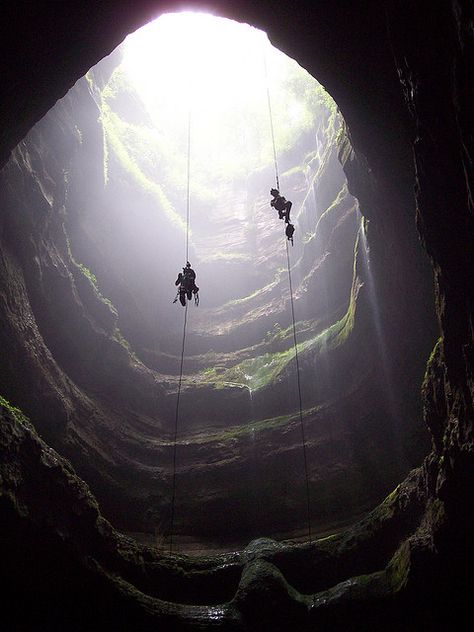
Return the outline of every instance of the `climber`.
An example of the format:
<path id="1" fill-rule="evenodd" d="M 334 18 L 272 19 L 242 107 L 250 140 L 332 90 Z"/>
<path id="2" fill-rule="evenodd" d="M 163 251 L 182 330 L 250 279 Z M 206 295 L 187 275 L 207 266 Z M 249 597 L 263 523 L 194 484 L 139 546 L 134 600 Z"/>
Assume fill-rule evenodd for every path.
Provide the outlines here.
<path id="1" fill-rule="evenodd" d="M 288 241 L 290 241 L 293 247 L 293 235 L 295 231 L 295 228 L 293 224 L 289 223 L 288 223 L 286 227 L 285 233 L 287 237 Z"/>
<path id="2" fill-rule="evenodd" d="M 175 285 L 178 286 L 178 291 L 174 303 L 179 299 L 180 303 L 184 306 L 186 305 L 186 298 L 190 301 L 193 295 L 194 295 L 196 305 L 199 305 L 199 294 L 198 296 L 199 288 L 195 285 L 196 273 L 192 268 L 190 262 L 188 261 L 183 269 L 178 275 Z"/>
<path id="3" fill-rule="evenodd" d="M 272 188 L 270 192 L 273 198 L 269 204 L 278 211 L 280 220 L 284 218 L 286 223 L 289 223 L 290 215 L 290 211 L 292 206 L 292 202 L 285 199 L 285 197 L 281 196 L 277 189 Z"/>

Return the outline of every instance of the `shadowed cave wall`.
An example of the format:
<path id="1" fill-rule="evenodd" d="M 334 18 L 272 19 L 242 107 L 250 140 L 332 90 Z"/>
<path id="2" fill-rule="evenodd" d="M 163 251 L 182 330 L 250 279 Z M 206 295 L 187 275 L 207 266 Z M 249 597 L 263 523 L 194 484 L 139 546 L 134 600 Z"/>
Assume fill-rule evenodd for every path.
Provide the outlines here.
<path id="1" fill-rule="evenodd" d="M 393 594 L 405 605 L 395 618 L 401 619 L 411 608 L 410 592 L 432 568 L 443 569 L 447 581 L 436 587 L 426 581 L 419 597 L 418 616 L 427 620 L 431 595 L 443 590 L 462 608 L 462 566 L 471 558 L 467 547 L 470 462 L 468 445 L 472 403 L 470 373 L 472 277 L 455 271 L 472 269 L 469 222 L 469 135 L 467 61 L 472 50 L 472 30 L 465 28 L 472 5 L 456 3 L 432 15 L 427 27 L 421 8 L 413 9 L 408 22 L 413 31 L 406 33 L 407 15 L 402 16 L 387 2 L 386 11 L 371 8 L 366 16 L 351 15 L 361 29 L 370 32 L 370 45 L 352 44 L 348 32 L 339 46 L 344 25 L 322 7 L 312 13 L 312 27 L 321 37 L 317 56 L 306 38 L 293 54 L 326 85 L 346 117 L 351 141 L 341 154 L 351 190 L 358 198 L 363 214 L 371 220 L 366 230 L 382 308 L 381 318 L 391 343 L 388 353 L 395 376 L 401 378 L 399 358 L 413 358 L 414 342 L 424 338 L 426 318 L 412 316 L 412 305 L 428 307 L 430 294 L 413 225 L 413 185 L 416 181 L 418 226 L 435 268 L 436 300 L 443 336 L 433 353 L 424 386 L 425 418 L 433 437 L 433 453 L 384 504 L 350 532 L 323 544 L 277 549 L 270 542 L 236 557 L 200 563 L 203 580 L 199 587 L 192 582 L 199 567 L 174 558 L 169 568 L 154 565 L 153 551 L 140 552 L 132 542 L 120 542 L 100 516 L 86 489 L 74 481 L 72 470 L 30 434 L 29 425 L 14 411 L 5 409 L 4 426 L 5 466 L 3 470 L 6 534 L 21 533 L 42 568 L 54 559 L 49 578 L 56 591 L 65 560 L 80 561 L 84 554 L 95 563 L 80 564 L 80 574 L 121 605 L 121 611 L 144 627 L 154 619 L 192 625 L 255 626 L 253 600 L 270 586 L 286 621 L 301 627 L 315 620 L 334 630 L 370 596 L 375 619 L 390 611 Z M 114 311 L 102 302 L 69 257 L 61 210 L 64 200 L 55 188 L 62 168 L 61 156 L 53 155 L 45 170 L 41 130 L 24 152 L 18 151 L 8 170 L 34 173 L 38 188 L 2 186 L 2 194 L 23 196 L 24 209 L 43 208 L 44 216 L 14 214 L 2 225 L 3 347 L 8 353 L 1 369 L 6 396 L 31 416 L 40 433 L 94 481 L 99 495 L 111 497 L 123 464 L 110 463 L 111 455 L 101 448 L 109 440 L 108 425 L 119 427 L 125 409 L 140 419 L 156 419 L 155 394 L 160 391 L 166 401 L 166 387 L 147 366 L 133 361 L 121 342 Z M 419 50 L 420 33 L 429 32 L 452 43 L 439 59 L 435 78 L 427 39 L 425 56 Z M 39 88 L 30 116 L 11 126 L 5 145 L 7 152 L 44 108 Z M 37 502 L 44 492 L 34 490 L 35 481 L 50 485 L 59 499 L 67 489 L 64 507 L 49 512 Z M 27 550 L 16 559 L 13 547 L 5 557 L 5 568 L 12 572 L 13 585 L 22 586 L 21 568 L 28 556 Z M 63 347 L 60 340 L 75 328 L 81 331 L 81 345 L 59 363 L 55 360 Z M 343 608 L 344 585 L 323 597 L 322 592 L 348 577 L 365 575 L 368 580 L 354 580 L 355 591 Z M 61 587 L 64 603 L 57 616 L 76 611 L 74 581 Z M 207 606 L 192 614 L 183 606 L 164 607 L 162 599 L 177 603 L 232 603 L 214 612 Z M 146 555 L 147 574 L 155 567 L 156 581 L 144 579 L 134 567 L 140 555 Z M 64 523 L 71 494 L 77 494 L 74 511 L 80 520 Z M 96 477 L 90 471 L 90 437 L 94 435 Z M 445 204 L 457 210 L 447 226 L 443 223 Z M 58 134 L 70 132 L 67 105 L 63 125 L 55 126 Z M 45 617 L 40 596 L 34 601 L 33 616 Z M 350 64 L 362 59 L 360 74 L 352 76 Z M 416 131 L 414 176 L 410 142 Z M 186 579 L 173 581 L 167 590 L 162 583 L 181 573 Z M 327 60 L 330 51 L 339 70 L 336 76 Z M 259 17 L 244 11 L 242 15 L 259 26 Z M 344 560 L 337 575 L 329 563 Z M 81 539 L 81 528 L 92 529 L 90 538 Z M 48 318 L 60 303 L 62 317 Z M 262 24 L 273 34 L 262 7 Z M 307 603 L 303 597 L 310 592 L 320 596 Z M 372 90 L 356 91 L 365 80 Z M 270 607 L 263 616 L 268 622 L 274 616 Z M 2 106 L 8 114 L 8 90 Z M 355 324 L 366 321 L 356 311 Z M 329 560 L 327 568 L 318 561 L 322 556 Z M 129 583 L 118 588 L 117 576 Z M 433 89 L 434 84 L 444 86 L 441 94 Z M 453 550 L 451 534 L 458 536 Z M 70 362 L 67 373 L 59 368 Z M 291 33 L 285 46 L 291 50 Z M 220 565 L 229 566 L 227 576 Z M 444 176 L 433 181 L 435 172 Z"/>

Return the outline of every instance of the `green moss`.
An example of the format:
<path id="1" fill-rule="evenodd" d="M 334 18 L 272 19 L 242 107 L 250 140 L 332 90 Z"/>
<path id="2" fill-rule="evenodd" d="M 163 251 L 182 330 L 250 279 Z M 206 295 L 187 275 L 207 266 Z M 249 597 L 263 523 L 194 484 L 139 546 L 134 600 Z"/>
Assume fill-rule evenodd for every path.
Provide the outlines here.
<path id="1" fill-rule="evenodd" d="M 91 70 L 90 70 L 85 74 L 85 78 L 92 92 L 94 89 L 94 84 L 93 75 Z"/>
<path id="2" fill-rule="evenodd" d="M 331 348 L 339 347 L 346 342 L 353 330 L 355 322 L 355 299 L 351 296 L 347 312 L 340 321 L 339 321 L 334 325 L 333 336 L 331 342 Z"/>
<path id="3" fill-rule="evenodd" d="M 408 582 L 411 563 L 410 546 L 409 542 L 405 541 L 399 548 L 391 560 L 387 568 L 387 577 L 392 591 L 396 593 L 404 589 Z"/>
<path id="4" fill-rule="evenodd" d="M 118 327 L 116 327 L 113 332 L 113 339 L 119 343 L 124 349 L 126 349 L 129 354 L 135 362 L 140 362 L 127 339 L 122 334 Z"/>
<path id="5" fill-rule="evenodd" d="M 441 353 L 443 341 L 443 337 L 439 337 L 427 361 L 425 373 L 423 381 L 422 388 L 423 389 L 427 387 L 430 380 L 430 375 L 429 377 L 431 367 L 438 361 L 439 354 Z"/>
<path id="6" fill-rule="evenodd" d="M 215 367 L 207 369 L 200 374 L 201 379 L 206 382 L 213 383 L 216 388 L 223 388 L 230 383 L 245 385 L 253 392 L 266 386 L 276 379 L 295 357 L 295 350 L 293 344 L 285 350 L 267 353 L 247 359 L 229 368 Z M 352 302 L 343 318 L 326 329 L 311 338 L 298 343 L 298 354 L 310 352 L 314 355 L 318 355 L 341 345 L 346 341 L 352 330 L 354 322 L 354 306 Z M 279 329 L 274 332 L 267 332 L 272 342 L 280 341 L 292 337 L 293 332 L 291 326 L 285 329 Z M 304 327 L 304 323 L 297 323 L 297 329 Z"/>
<path id="7" fill-rule="evenodd" d="M 115 307 L 112 302 L 108 298 L 104 297 L 100 291 L 98 286 L 98 282 L 96 276 L 92 273 L 90 269 L 83 264 L 76 261 L 69 250 L 71 261 L 75 269 L 79 271 L 89 282 L 92 290 L 95 295 L 96 299 L 105 304 L 117 317 L 117 311 Z"/>
<path id="8" fill-rule="evenodd" d="M 98 292 L 98 284 L 96 276 L 83 264 L 75 261 L 73 261 L 74 263 L 81 272 L 90 282 L 95 288 Z"/>
<path id="9" fill-rule="evenodd" d="M 90 290 L 97 300 L 99 301 L 107 307 L 116 319 L 118 315 L 118 312 L 112 302 L 107 298 L 103 296 L 99 289 L 97 278 L 87 266 L 75 260 L 71 248 L 70 243 L 67 237 L 67 245 L 68 253 L 72 267 L 72 273 L 76 283 L 77 288 L 82 300 L 84 300 L 84 296 L 81 293 L 81 285 L 75 275 L 76 270 L 78 272 L 88 281 Z M 88 295 L 86 293 L 86 301 Z"/>
<path id="10" fill-rule="evenodd" d="M 443 341 L 443 337 L 439 337 L 431 353 L 427 362 L 427 366 L 431 365 L 434 361 L 441 347 Z"/>
<path id="11" fill-rule="evenodd" d="M 251 390 L 257 390 L 265 386 L 274 380 L 279 375 L 282 370 L 295 355 L 294 349 L 291 348 L 285 351 L 274 353 L 268 353 L 253 359 L 244 360 L 242 369 L 245 373 L 248 385 Z"/>
<path id="12" fill-rule="evenodd" d="M 325 342 L 330 349 L 333 349 L 342 345 L 347 341 L 354 328 L 355 322 L 356 300 L 358 288 L 357 281 L 357 272 L 356 268 L 357 258 L 357 253 L 359 245 L 359 237 L 357 237 L 354 247 L 353 268 L 353 281 L 351 294 L 347 310 L 343 317 L 326 331 Z"/>
<path id="13" fill-rule="evenodd" d="M 217 367 L 215 367 L 201 376 L 205 378 L 205 381 L 214 383 L 215 387 L 224 387 L 229 383 L 245 385 L 252 391 L 258 390 L 269 383 L 275 378 L 294 355 L 294 348 L 289 349 L 281 352 L 271 353 L 266 353 L 262 355 L 247 359 L 227 369 L 221 370 Z"/>
<path id="14" fill-rule="evenodd" d="M 107 84 L 102 91 L 102 95 L 105 100 L 112 100 L 116 98 L 122 92 L 128 92 L 130 89 L 130 85 L 126 78 L 125 74 L 118 65 L 113 71 Z"/>
<path id="15" fill-rule="evenodd" d="M 348 141 L 347 133 L 345 124 L 342 121 L 341 124 L 337 130 L 335 136 L 335 142 L 339 150 L 342 146 L 343 146 L 344 142 Z"/>
<path id="16" fill-rule="evenodd" d="M 338 113 L 338 109 L 336 103 L 330 95 L 324 88 L 322 85 L 318 84 L 315 88 L 316 97 L 319 105 L 323 105 L 330 113 L 331 115 L 335 115 Z"/>
<path id="17" fill-rule="evenodd" d="M 160 185 L 153 181 L 144 174 L 137 163 L 130 155 L 126 147 L 124 140 L 126 137 L 124 128 L 136 127 L 121 121 L 118 116 L 113 113 L 108 106 L 104 105 L 102 111 L 102 120 L 104 127 L 108 151 L 113 153 L 122 167 L 130 177 L 145 193 L 153 198 L 159 208 L 171 223 L 177 226 L 184 231 L 185 229 L 185 222 L 176 211 L 168 199 Z"/>
<path id="18" fill-rule="evenodd" d="M 13 416 L 18 423 L 23 424 L 29 423 L 27 418 L 20 409 L 10 404 L 10 402 L 0 395 L 0 406 Z"/>
<path id="19" fill-rule="evenodd" d="M 399 497 L 401 486 L 399 485 L 372 511 L 369 515 L 370 521 L 372 525 L 377 525 L 383 523 L 392 518 L 399 504 Z"/>

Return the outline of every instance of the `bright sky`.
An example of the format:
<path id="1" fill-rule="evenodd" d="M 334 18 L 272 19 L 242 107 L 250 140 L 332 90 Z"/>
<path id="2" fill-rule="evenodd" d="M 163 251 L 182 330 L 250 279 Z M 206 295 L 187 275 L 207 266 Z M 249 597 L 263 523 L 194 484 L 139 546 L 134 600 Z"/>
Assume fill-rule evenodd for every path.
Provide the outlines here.
<path id="1" fill-rule="evenodd" d="M 264 78 L 264 55 L 282 55 L 272 48 L 265 33 L 247 25 L 205 14 L 185 12 L 164 15 L 128 37 L 126 43 L 124 66 L 149 106 L 158 98 L 164 87 L 169 97 L 186 109 L 190 104 L 193 110 L 212 109 L 218 112 L 224 108 L 239 108 L 250 99 L 255 92 L 261 92 Z"/>
<path id="2" fill-rule="evenodd" d="M 180 137 L 187 126 L 188 111 L 192 113 L 192 136 L 193 154 L 205 159 L 211 170 L 221 168 L 231 173 L 233 169 L 256 160 L 263 149 L 268 158 L 271 154 L 266 75 L 268 75 L 275 121 L 280 133 L 287 127 L 299 126 L 304 116 L 304 107 L 281 92 L 278 78 L 288 73 L 289 63 L 303 72 L 297 64 L 271 45 L 266 34 L 248 25 L 206 14 L 184 12 L 164 15 L 126 38 L 123 68 L 139 93 L 158 130 L 169 138 Z"/>

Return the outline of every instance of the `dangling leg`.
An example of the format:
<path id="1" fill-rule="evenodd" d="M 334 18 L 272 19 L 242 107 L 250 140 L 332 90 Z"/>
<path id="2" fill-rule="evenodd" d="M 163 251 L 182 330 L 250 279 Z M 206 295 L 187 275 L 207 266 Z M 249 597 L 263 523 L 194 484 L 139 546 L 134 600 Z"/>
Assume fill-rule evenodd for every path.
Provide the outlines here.
<path id="1" fill-rule="evenodd" d="M 180 291 L 179 295 L 179 299 L 182 306 L 185 306 L 186 304 L 186 295 L 184 291 Z"/>
<path id="2" fill-rule="evenodd" d="M 285 222 L 288 223 L 289 223 L 290 219 L 290 211 L 292 206 L 292 202 L 291 201 L 287 201 L 285 209 Z"/>

